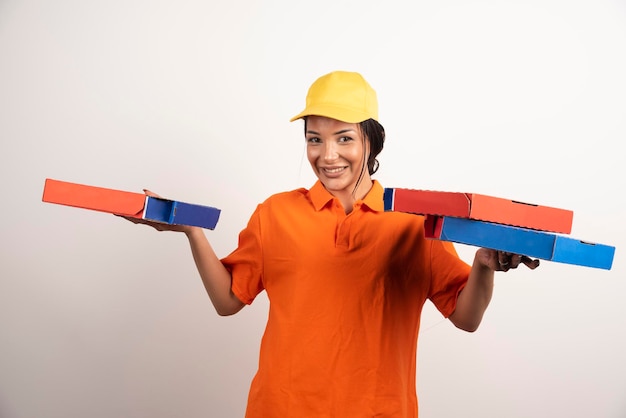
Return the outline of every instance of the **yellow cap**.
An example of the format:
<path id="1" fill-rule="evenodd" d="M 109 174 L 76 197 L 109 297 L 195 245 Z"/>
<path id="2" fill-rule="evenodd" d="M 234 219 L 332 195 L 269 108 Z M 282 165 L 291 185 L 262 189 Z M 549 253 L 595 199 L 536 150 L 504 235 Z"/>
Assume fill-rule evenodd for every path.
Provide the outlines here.
<path id="1" fill-rule="evenodd" d="M 290 119 L 292 121 L 311 115 L 322 116 L 348 123 L 358 123 L 370 119 L 378 120 L 378 106 L 376 92 L 358 72 L 334 71 L 319 78 L 310 86 L 306 99 L 306 107 L 302 112 Z"/>

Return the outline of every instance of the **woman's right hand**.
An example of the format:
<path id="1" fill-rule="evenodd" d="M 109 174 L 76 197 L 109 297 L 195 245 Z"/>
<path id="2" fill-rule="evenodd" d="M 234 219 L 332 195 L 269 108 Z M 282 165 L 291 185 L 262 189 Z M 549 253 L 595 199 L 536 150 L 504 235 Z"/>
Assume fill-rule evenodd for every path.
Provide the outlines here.
<path id="1" fill-rule="evenodd" d="M 117 215 L 135 224 L 142 224 L 147 225 L 159 231 L 166 231 L 183 232 L 187 234 L 191 233 L 194 227 L 185 225 L 176 225 L 153 221 L 140 218 L 137 218 L 120 215 Z M 148 196 L 159 198 L 162 197 L 157 194 L 146 189 L 144 189 L 144 193 Z"/>

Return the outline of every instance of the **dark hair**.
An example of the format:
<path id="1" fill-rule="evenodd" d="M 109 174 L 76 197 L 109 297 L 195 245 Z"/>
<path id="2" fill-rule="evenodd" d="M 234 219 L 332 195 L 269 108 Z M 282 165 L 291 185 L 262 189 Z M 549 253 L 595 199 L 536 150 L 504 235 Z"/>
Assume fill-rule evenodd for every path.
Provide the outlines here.
<path id="1" fill-rule="evenodd" d="M 364 136 L 369 140 L 370 146 L 370 152 L 367 163 L 368 171 L 370 175 L 374 174 L 379 168 L 379 163 L 376 158 L 383 149 L 385 137 L 385 132 L 383 127 L 380 123 L 373 119 L 368 119 L 359 124 L 361 130 Z"/>

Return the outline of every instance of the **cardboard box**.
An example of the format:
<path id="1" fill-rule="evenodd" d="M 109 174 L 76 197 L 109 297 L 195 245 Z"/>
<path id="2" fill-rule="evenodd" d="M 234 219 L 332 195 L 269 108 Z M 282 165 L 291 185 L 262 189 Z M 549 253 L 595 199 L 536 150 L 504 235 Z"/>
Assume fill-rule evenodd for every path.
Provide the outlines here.
<path id="1" fill-rule="evenodd" d="M 142 218 L 146 219 L 169 224 L 198 226 L 209 229 L 214 229 L 219 219 L 220 214 L 220 210 L 212 207 L 204 206 L 160 198 L 148 196 L 146 200 L 145 212 Z"/>
<path id="2" fill-rule="evenodd" d="M 42 201 L 45 202 L 104 212 L 169 224 L 197 226 L 209 229 L 214 229 L 219 219 L 221 211 L 216 208 L 149 196 L 143 194 L 50 179 L 45 179 Z"/>
<path id="3" fill-rule="evenodd" d="M 405 212 L 424 215 L 433 215 L 457 217 L 491 222 L 534 229 L 543 231 L 570 234 L 573 221 L 573 211 L 569 210 L 520 202 L 512 200 L 480 194 L 393 188 L 386 188 L 384 195 L 385 210 Z"/>
<path id="4" fill-rule="evenodd" d="M 116 214 L 131 217 L 142 218 L 146 195 L 143 193 L 136 193 L 91 186 L 50 179 L 45 180 L 42 202 L 46 202 Z"/>
<path id="5" fill-rule="evenodd" d="M 431 215 L 427 215 L 425 221 L 425 236 L 427 237 L 514 253 L 551 261 L 590 267 L 610 270 L 613 262 L 615 247 L 583 241 L 551 233 L 507 225 L 463 218 Z"/>

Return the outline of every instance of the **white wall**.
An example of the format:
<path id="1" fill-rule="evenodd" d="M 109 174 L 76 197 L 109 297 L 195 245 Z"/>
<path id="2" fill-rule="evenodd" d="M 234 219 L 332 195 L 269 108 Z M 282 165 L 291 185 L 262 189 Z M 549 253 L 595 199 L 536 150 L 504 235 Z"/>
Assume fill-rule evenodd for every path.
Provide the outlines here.
<path id="1" fill-rule="evenodd" d="M 4 418 L 241 417 L 268 309 L 264 296 L 235 317 L 219 318 L 214 312 L 194 268 L 184 237 L 133 225 L 110 215 L 40 202 L 45 177 L 140 192 L 146 187 L 173 199 L 217 206 L 223 210 L 217 230 L 206 232 L 220 256 L 230 252 L 255 205 L 273 192 L 311 185 L 314 180 L 303 153 L 302 126 L 287 119 L 301 110 L 308 85 L 318 76 L 335 69 L 359 70 L 377 90 L 388 138 L 377 177 L 386 186 L 483 193 L 575 210 L 572 236 L 617 247 L 612 271 L 545 262 L 534 272 L 524 269 L 497 275 L 495 296 L 479 332 L 470 335 L 455 329 L 427 305 L 420 339 L 418 387 L 422 417 L 622 417 L 626 416 L 626 303 L 624 202 L 626 113 L 626 4 L 623 0 L 439 1 L 348 1 L 344 0 L 240 2 L 110 0 L 106 2 L 80 1 L 0 0 L 0 240 L 0 416 Z M 463 257 L 470 261 L 474 248 L 460 247 Z"/>

